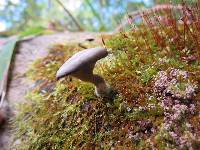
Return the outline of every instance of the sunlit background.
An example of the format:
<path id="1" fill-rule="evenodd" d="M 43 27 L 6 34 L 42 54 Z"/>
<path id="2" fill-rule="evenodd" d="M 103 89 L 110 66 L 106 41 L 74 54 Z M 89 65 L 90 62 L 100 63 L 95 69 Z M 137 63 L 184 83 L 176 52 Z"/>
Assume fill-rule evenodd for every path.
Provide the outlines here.
<path id="1" fill-rule="evenodd" d="M 125 14 L 129 12 L 133 12 L 146 7 L 151 7 L 156 4 L 167 0 L 0 0 L 0 32 L 4 31 L 9 30 L 9 32 L 22 31 L 30 27 L 35 27 L 52 28 L 59 30 L 65 30 L 76 31 L 80 29 L 76 25 L 77 22 L 83 30 L 90 31 L 112 31 L 118 25 Z M 76 24 L 66 11 L 67 10 L 73 16 L 76 22 Z"/>
<path id="2" fill-rule="evenodd" d="M 64 28 L 67 30 L 76 30 L 72 20 L 64 10 L 60 4 L 55 0 L 0 0 L 0 31 L 4 31 L 9 28 L 18 28 L 22 30 L 28 26 L 47 26 L 50 22 L 56 24 L 58 28 Z M 147 7 L 153 5 L 153 0 L 61 0 L 66 9 L 71 12 L 71 13 L 76 19 L 83 29 L 91 31 L 99 31 L 99 30 L 103 31 L 112 30 L 120 20 L 126 11 L 132 11 L 136 10 L 141 7 Z"/>

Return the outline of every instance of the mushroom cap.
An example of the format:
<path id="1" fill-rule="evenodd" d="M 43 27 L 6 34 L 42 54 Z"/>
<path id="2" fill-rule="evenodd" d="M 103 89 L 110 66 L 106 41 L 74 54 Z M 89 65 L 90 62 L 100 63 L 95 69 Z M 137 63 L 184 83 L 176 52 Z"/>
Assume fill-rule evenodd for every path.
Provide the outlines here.
<path id="1" fill-rule="evenodd" d="M 59 79 L 65 76 L 72 74 L 77 71 L 80 70 L 88 72 L 89 70 L 92 71 L 94 66 L 96 62 L 102 58 L 106 57 L 108 54 L 106 48 L 101 47 L 97 47 L 95 48 L 85 49 L 85 50 L 78 52 L 71 57 L 61 66 L 57 72 L 56 77 L 58 79 Z"/>

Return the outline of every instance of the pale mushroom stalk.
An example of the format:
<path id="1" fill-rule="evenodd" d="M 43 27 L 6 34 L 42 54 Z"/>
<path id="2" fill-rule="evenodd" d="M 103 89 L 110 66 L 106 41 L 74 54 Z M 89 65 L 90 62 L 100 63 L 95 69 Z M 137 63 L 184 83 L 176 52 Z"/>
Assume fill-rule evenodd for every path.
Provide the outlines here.
<path id="1" fill-rule="evenodd" d="M 95 86 L 95 94 L 100 97 L 106 97 L 108 94 L 109 96 L 109 94 L 111 90 L 110 86 L 108 85 L 102 77 L 96 74 L 86 74 L 85 76 L 77 75 L 74 74 L 73 76 L 81 80 L 82 81 L 93 83 Z"/>
<path id="2" fill-rule="evenodd" d="M 95 85 L 95 92 L 97 96 L 102 97 L 102 96 L 105 97 L 109 95 L 111 91 L 111 88 L 109 84 L 105 82 L 105 81 L 101 76 L 94 74 L 93 77 L 93 82 Z"/>
<path id="3" fill-rule="evenodd" d="M 111 89 L 110 87 L 105 81 L 102 77 L 96 74 L 93 74 L 93 70 L 96 62 L 100 59 L 107 56 L 108 54 L 107 50 L 105 48 L 97 47 L 98 48 L 93 48 L 84 50 L 77 53 L 67 60 L 61 67 L 58 71 L 56 77 L 58 79 L 59 79 L 65 76 L 70 75 L 75 77 L 83 81 L 93 83 L 95 86 L 95 92 L 97 96 L 102 97 L 106 97 L 110 95 Z"/>

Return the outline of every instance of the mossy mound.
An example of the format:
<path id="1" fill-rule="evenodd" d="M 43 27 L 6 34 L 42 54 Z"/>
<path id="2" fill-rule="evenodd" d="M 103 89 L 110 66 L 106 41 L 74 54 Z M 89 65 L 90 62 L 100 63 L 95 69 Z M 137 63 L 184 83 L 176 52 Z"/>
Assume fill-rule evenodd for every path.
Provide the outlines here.
<path id="1" fill-rule="evenodd" d="M 184 34 L 184 40 L 181 34 L 185 33 L 183 25 L 180 25 L 176 28 L 179 34 L 175 35 L 170 32 L 173 28 L 172 26 L 155 28 L 140 25 L 137 30 L 119 33 L 110 37 L 105 37 L 105 45 L 110 50 L 111 54 L 96 65 L 95 71 L 105 77 L 105 80 L 112 86 L 116 93 L 112 100 L 104 98 L 99 98 L 94 95 L 94 89 L 93 85 L 86 83 L 67 77 L 56 83 L 55 76 L 56 72 L 61 64 L 74 53 L 80 49 L 76 44 L 70 45 L 58 45 L 52 48 L 48 56 L 36 62 L 28 73 L 36 82 L 35 88 L 27 95 L 27 102 L 21 105 L 21 111 L 14 123 L 17 130 L 16 138 L 21 139 L 21 144 L 18 145 L 19 149 L 33 149 L 31 150 L 50 149 L 62 150 L 71 149 L 109 149 L 113 148 L 120 149 L 179 149 L 198 148 L 200 145 L 199 113 L 200 107 L 199 103 L 200 97 L 199 89 L 200 85 L 200 60 L 198 47 L 196 41 L 190 38 L 191 34 Z M 173 43 L 172 38 L 176 38 L 178 35 L 180 38 L 177 43 Z M 198 41 L 200 41 L 200 36 L 194 32 Z"/>

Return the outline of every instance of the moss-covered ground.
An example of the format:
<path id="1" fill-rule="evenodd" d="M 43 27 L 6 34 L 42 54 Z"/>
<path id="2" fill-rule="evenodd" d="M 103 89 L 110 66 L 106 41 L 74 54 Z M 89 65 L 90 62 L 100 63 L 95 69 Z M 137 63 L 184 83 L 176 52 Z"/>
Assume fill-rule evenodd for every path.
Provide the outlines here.
<path id="1" fill-rule="evenodd" d="M 55 45 L 46 57 L 35 62 L 27 74 L 31 78 L 36 81 L 35 86 L 27 95 L 27 101 L 19 106 L 21 111 L 13 123 L 16 129 L 16 138 L 21 140 L 21 144 L 17 145 L 19 149 L 42 150 L 51 150 L 83 149 L 87 150 L 92 149 L 163 149 L 187 149 L 192 148 L 197 150 L 200 146 L 200 119 L 199 115 L 200 105 L 200 94 L 199 90 L 200 84 L 200 52 L 199 48 L 200 36 L 199 37 L 200 30 L 196 28 L 196 24 L 182 24 L 174 26 L 174 22 L 172 20 L 168 26 L 160 24 L 156 27 L 152 27 L 152 24 L 138 26 L 136 29 L 109 36 L 104 36 L 104 42 L 110 53 L 107 57 L 98 62 L 95 68 L 95 72 L 102 75 L 115 91 L 116 95 L 114 95 L 112 100 L 104 98 L 98 98 L 94 93 L 94 86 L 89 83 L 82 82 L 74 78 L 68 77 L 56 82 L 55 75 L 57 70 L 69 56 L 82 49 L 76 44 Z"/>

